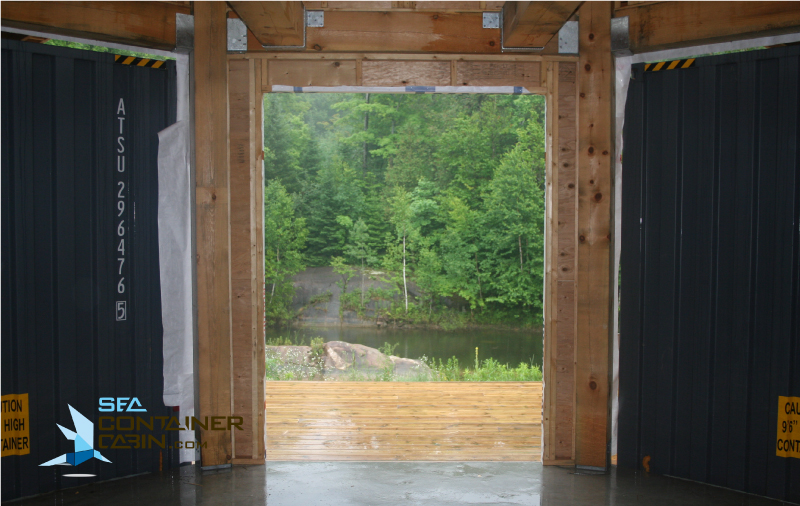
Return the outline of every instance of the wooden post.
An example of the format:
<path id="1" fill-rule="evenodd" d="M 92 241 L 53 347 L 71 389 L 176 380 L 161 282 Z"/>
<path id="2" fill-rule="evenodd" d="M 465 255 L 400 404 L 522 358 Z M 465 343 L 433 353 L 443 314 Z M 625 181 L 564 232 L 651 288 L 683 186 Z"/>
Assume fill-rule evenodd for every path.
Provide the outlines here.
<path id="1" fill-rule="evenodd" d="M 195 7 L 195 42 L 194 65 L 195 95 L 197 267 L 198 337 L 199 417 L 231 416 L 231 339 L 229 229 L 229 195 L 226 28 L 226 4 L 222 2 L 196 2 Z M 202 450 L 202 466 L 212 466 L 230 463 L 232 456 L 230 432 L 206 430 L 201 432 L 201 441 L 207 445 Z"/>
<path id="2" fill-rule="evenodd" d="M 609 396 L 610 287 L 611 215 L 613 169 L 613 142 L 612 133 L 613 79 L 614 71 L 610 48 L 610 21 L 613 3 L 609 2 L 586 2 L 580 9 L 578 84 L 579 93 L 578 120 L 578 250 L 577 296 L 578 318 L 577 327 L 576 400 L 576 465 L 603 468 L 607 467 L 607 450 L 609 422 L 608 400 Z"/>
<path id="3" fill-rule="evenodd" d="M 261 112 L 262 108 L 261 61 L 254 59 L 230 59 L 229 65 L 230 191 L 231 312 L 232 326 L 231 336 L 233 359 L 233 415 L 243 417 L 243 430 L 234 432 L 232 464 L 264 464 L 264 380 L 265 352 L 263 330 L 263 237 L 262 214 L 263 188 L 261 162 Z"/>

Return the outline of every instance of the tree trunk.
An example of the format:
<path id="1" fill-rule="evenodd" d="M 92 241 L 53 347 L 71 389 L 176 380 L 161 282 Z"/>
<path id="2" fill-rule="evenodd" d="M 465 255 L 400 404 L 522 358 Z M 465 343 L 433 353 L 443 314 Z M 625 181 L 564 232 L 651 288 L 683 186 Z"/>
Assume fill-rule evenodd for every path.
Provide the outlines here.
<path id="1" fill-rule="evenodd" d="M 362 309 L 364 306 L 364 258 L 362 257 L 361 278 L 361 303 Z"/>
<path id="2" fill-rule="evenodd" d="M 478 261 L 477 250 L 475 253 L 475 259 L 477 276 L 479 287 L 479 294 L 480 300 L 483 300 L 482 291 L 482 287 L 481 283 L 479 267 Z"/>
<path id="3" fill-rule="evenodd" d="M 405 309 L 406 314 L 408 310 L 408 298 L 406 276 L 406 236 L 404 232 L 403 239 L 403 277 L 404 289 Z"/>
<path id="4" fill-rule="evenodd" d="M 363 174 L 366 175 L 367 169 L 367 163 L 368 151 L 366 139 L 363 144 L 363 163 L 362 161 Z M 365 133 L 368 129 L 369 123 L 369 114 L 368 110 L 365 114 L 364 125 L 364 129 Z M 370 94 L 366 92 L 366 103 L 369 104 L 370 102 Z"/>
<path id="5" fill-rule="evenodd" d="M 277 270 L 276 268 L 276 277 L 273 282 L 271 291 L 270 300 L 270 305 L 271 303 L 274 295 L 275 287 L 277 280 L 277 273 L 279 272 L 279 268 Z M 276 250 L 277 257 L 277 263 L 278 267 L 279 267 L 280 261 L 279 250 L 279 246 Z"/>
<path id="6" fill-rule="evenodd" d="M 523 262 L 523 254 L 521 240 L 521 235 L 518 235 L 519 252 L 520 256 L 520 271 L 522 275 L 524 273 Z"/>

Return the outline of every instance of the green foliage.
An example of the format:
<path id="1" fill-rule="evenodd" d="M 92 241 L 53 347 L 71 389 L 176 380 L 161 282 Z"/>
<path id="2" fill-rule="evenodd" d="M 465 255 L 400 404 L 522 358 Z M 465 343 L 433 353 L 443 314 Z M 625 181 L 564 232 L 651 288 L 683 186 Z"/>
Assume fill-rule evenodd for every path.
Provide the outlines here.
<path id="1" fill-rule="evenodd" d="M 455 327 L 478 322 L 538 325 L 542 321 L 544 181 L 544 97 L 488 95 L 267 94 L 265 100 L 265 170 L 268 178 L 277 178 L 294 198 L 296 216 L 305 220 L 307 239 L 301 250 L 308 266 L 333 265 L 342 278 L 342 308 L 363 313 L 368 302 L 388 299 L 391 304 L 376 315 L 398 321 Z M 382 268 L 395 291 L 378 298 L 365 284 L 368 267 Z M 349 281 L 359 274 L 360 290 L 347 292 Z"/>
<path id="2" fill-rule="evenodd" d="M 66 41 L 53 39 L 49 39 L 42 44 L 92 51 L 97 52 L 110 53 L 149 59 L 164 60 L 175 60 L 175 57 L 167 57 L 154 55 L 146 53 L 132 51 L 121 49 L 116 49 L 107 47 L 75 42 Z"/>
<path id="3" fill-rule="evenodd" d="M 271 180 L 265 189 L 264 202 L 265 279 L 268 285 L 265 303 L 265 313 L 267 321 L 273 323 L 282 321 L 292 317 L 289 313 L 289 306 L 295 291 L 290 277 L 305 268 L 302 251 L 305 245 L 307 231 L 304 218 L 295 216 L 294 200 L 279 181 Z"/>
<path id="4" fill-rule="evenodd" d="M 385 343 L 379 347 L 378 350 L 382 353 L 387 356 L 392 356 L 399 345 L 399 343 L 391 344 L 387 342 L 383 342 Z"/>

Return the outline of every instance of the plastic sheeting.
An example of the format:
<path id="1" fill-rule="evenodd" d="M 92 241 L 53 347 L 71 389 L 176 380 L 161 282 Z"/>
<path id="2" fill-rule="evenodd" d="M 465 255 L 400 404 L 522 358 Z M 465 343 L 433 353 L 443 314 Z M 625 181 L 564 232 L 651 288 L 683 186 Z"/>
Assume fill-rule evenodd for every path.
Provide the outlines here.
<path id="1" fill-rule="evenodd" d="M 158 168 L 159 172 L 159 200 L 158 219 L 162 306 L 164 370 L 164 403 L 168 406 L 179 406 L 181 420 L 188 416 L 194 416 L 193 331 L 191 249 L 190 159 L 188 122 L 180 121 L 159 132 Z M 195 450 L 181 449 L 180 462 L 194 461 Z M 195 434 L 190 431 L 180 431 L 180 440 L 185 441 L 194 441 Z"/>

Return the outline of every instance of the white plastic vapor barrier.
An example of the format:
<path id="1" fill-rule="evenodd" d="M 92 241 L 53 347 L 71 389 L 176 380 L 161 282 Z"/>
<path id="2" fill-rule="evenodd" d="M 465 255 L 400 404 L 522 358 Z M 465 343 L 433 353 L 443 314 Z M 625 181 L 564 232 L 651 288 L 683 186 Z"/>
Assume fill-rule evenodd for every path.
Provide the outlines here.
<path id="1" fill-rule="evenodd" d="M 317 86 L 299 87 L 284 85 L 272 85 L 272 91 L 286 93 L 377 93 L 392 94 L 409 93 L 413 94 L 428 93 L 480 94 L 531 94 L 525 87 L 506 86 L 487 87 L 465 86 L 420 86 L 386 87 L 345 86 L 327 87 Z"/>
<path id="2" fill-rule="evenodd" d="M 158 223 L 162 307 L 164 371 L 164 386 L 163 399 L 166 406 L 179 406 L 181 420 L 194 415 L 192 280 L 191 235 L 190 162 L 188 122 L 180 121 L 159 132 L 158 171 L 159 184 Z M 180 462 L 190 462 L 195 460 L 195 450 L 180 449 Z M 180 441 L 194 441 L 195 435 L 193 431 L 179 431 Z"/>

